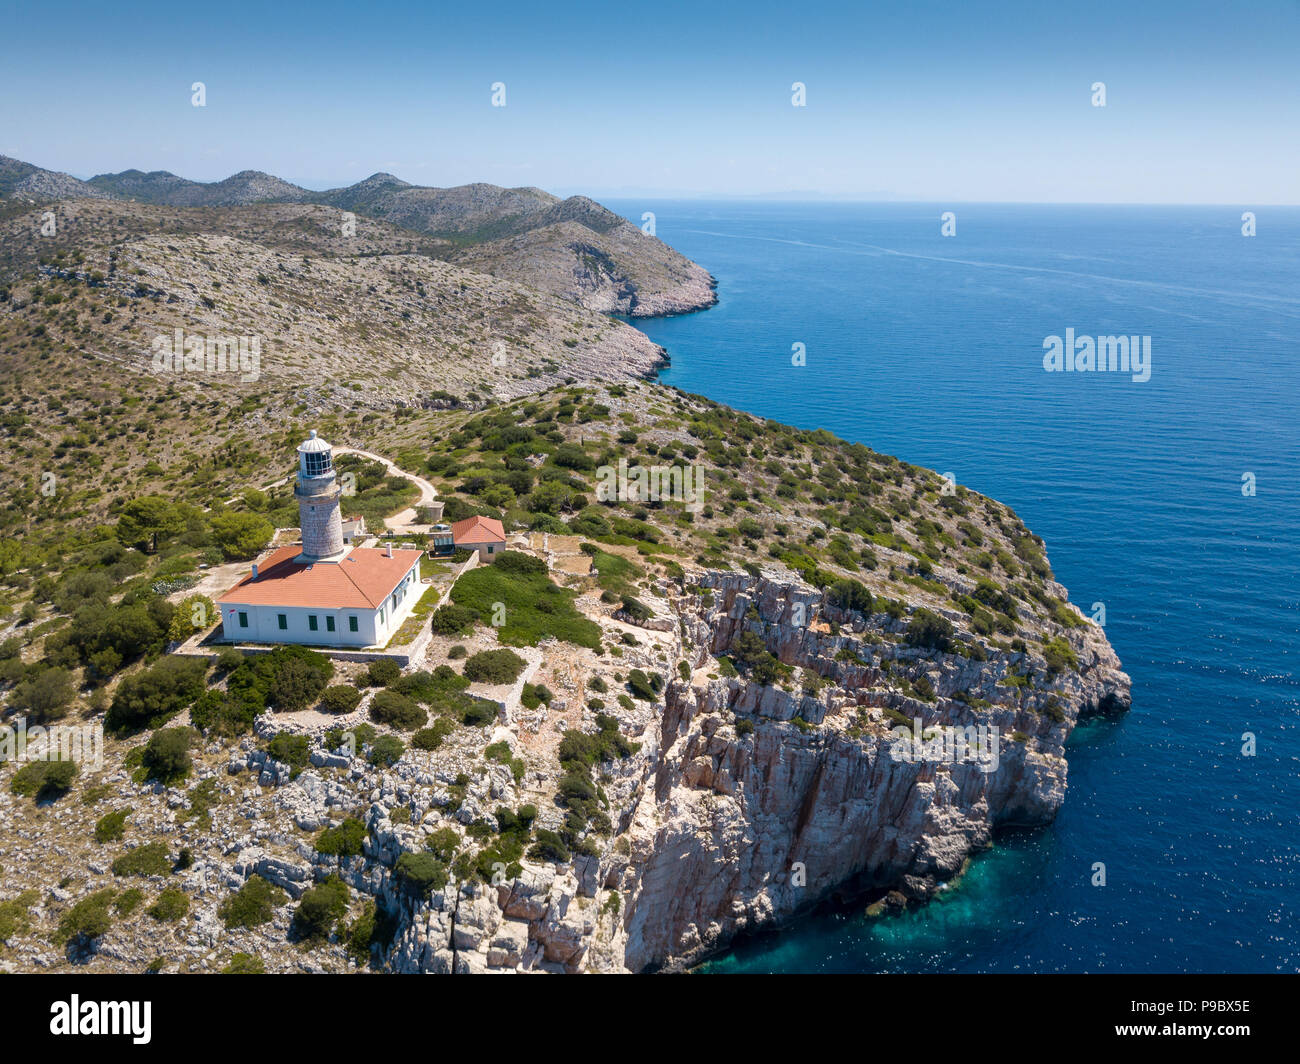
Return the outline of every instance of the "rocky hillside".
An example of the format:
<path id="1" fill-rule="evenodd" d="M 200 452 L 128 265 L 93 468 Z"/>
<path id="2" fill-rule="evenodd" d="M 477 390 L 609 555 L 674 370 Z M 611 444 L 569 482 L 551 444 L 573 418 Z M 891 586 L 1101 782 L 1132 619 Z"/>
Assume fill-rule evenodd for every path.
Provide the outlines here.
<path id="1" fill-rule="evenodd" d="M 711 306 L 716 300 L 711 275 L 655 238 L 585 196 L 560 199 L 537 188 L 508 189 L 481 183 L 448 188 L 419 187 L 379 172 L 350 187 L 314 192 L 258 171 L 244 171 L 216 183 L 195 182 L 164 171 L 100 174 L 85 182 L 0 155 L 0 210 L 61 200 L 96 197 L 174 208 L 244 207 L 265 203 L 319 204 L 387 223 L 410 234 L 407 241 L 420 243 L 421 252 L 559 296 L 600 312 L 639 316 L 684 312 Z"/>
<path id="2" fill-rule="evenodd" d="M 0 768 L 0 815 L 15 828 L 0 841 L 0 964 L 14 969 L 138 970 L 637 971 L 694 964 L 742 930 L 777 924 L 838 894 L 881 914 L 922 902 L 1008 827 L 1048 824 L 1066 795 L 1065 743 L 1079 718 L 1126 709 L 1129 684 L 1102 632 L 1069 603 L 1040 542 L 1007 507 L 870 448 L 763 420 L 646 382 L 569 385 L 474 409 L 371 406 L 344 390 L 310 400 L 271 389 L 255 413 L 235 407 L 240 391 L 225 380 L 199 385 L 120 373 L 114 361 L 69 355 L 28 332 L 17 350 L 30 370 L 0 393 L 0 432 L 32 479 L 14 486 L 0 525 L 0 686 L 9 712 L 69 724 L 109 722 L 103 765 L 57 780 L 16 765 Z M 422 655 L 397 677 L 343 662 L 309 684 L 300 666 L 228 655 L 182 678 L 162 650 L 210 568 L 227 562 L 231 514 L 281 528 L 294 519 L 285 472 L 308 423 L 330 440 L 375 449 L 435 483 L 449 517 L 491 512 L 512 532 L 512 560 L 461 575 Z M 640 470 L 689 469 L 703 496 L 654 498 L 632 487 L 605 499 L 601 486 L 620 465 L 630 486 Z M 151 494 L 179 504 L 155 548 L 122 525 L 123 501 Z M 973 757 L 907 756 L 897 729 L 941 739 L 952 726 L 978 739 Z M 44 497 L 37 469 L 53 472 L 56 492 Z"/>
<path id="3" fill-rule="evenodd" d="M 219 207 L 240 206 L 264 202 L 302 202 L 311 197 L 307 190 L 260 171 L 242 171 L 218 182 L 204 183 L 184 179 L 165 171 L 142 172 L 138 170 L 129 170 L 114 174 L 103 174 L 90 178 L 87 184 L 110 197 L 176 207 Z"/>
<path id="4" fill-rule="evenodd" d="M 46 170 L 16 159 L 0 155 L 0 201 L 16 201 L 23 204 L 45 203 L 72 198 L 94 198 L 107 197 L 108 193 L 64 173 Z"/>
<path id="5" fill-rule="evenodd" d="M 641 332 L 535 289 L 423 255 L 400 229 L 359 218 L 355 235 L 342 236 L 339 210 L 311 205 L 271 205 L 197 213 L 131 204 L 75 201 L 62 207 L 59 231 L 50 240 L 39 236 L 42 211 L 33 211 L 0 221 L 11 281 L 0 304 L 0 327 L 14 345 L 92 353 L 131 372 L 210 382 L 224 374 L 203 364 L 187 370 L 159 369 L 155 357 L 160 341 L 172 346 L 177 332 L 205 343 L 243 338 L 257 347 L 257 366 L 233 375 L 249 395 L 269 389 L 299 389 L 304 397 L 363 394 L 369 403 L 417 405 L 492 395 L 509 398 L 569 379 L 618 379 L 651 373 L 662 354 Z"/>

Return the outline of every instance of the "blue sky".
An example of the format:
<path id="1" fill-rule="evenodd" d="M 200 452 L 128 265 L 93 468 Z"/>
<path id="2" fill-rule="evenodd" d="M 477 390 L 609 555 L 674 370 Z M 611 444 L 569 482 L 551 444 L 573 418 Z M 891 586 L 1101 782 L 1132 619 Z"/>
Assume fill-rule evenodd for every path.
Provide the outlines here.
<path id="1" fill-rule="evenodd" d="M 381 169 L 420 184 L 450 185 L 473 181 L 539 186 L 561 194 L 820 197 L 874 200 L 1275 204 L 1300 202 L 1300 1 L 1260 0 L 1247 5 L 1189 2 L 992 3 L 724 4 L 505 3 L 410 4 L 84 4 L 73 0 L 52 11 L 30 3 L 9 11 L 0 50 L 0 152 L 80 176 L 137 166 L 210 181 L 242 169 L 260 169 L 315 188 L 348 184 Z M 191 107 L 190 85 L 205 82 L 207 107 Z M 807 107 L 790 106 L 794 81 L 807 85 Z M 1091 84 L 1106 83 L 1107 107 L 1091 106 Z M 492 83 L 506 83 L 506 107 L 491 107 Z"/>

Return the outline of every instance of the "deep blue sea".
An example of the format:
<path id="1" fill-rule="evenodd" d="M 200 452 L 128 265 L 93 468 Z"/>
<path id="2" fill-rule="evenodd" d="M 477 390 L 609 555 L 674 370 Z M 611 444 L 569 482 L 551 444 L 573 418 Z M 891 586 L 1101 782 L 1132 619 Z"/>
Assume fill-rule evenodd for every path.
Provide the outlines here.
<path id="1" fill-rule="evenodd" d="M 664 382 L 788 424 L 819 428 L 934 469 L 1012 506 L 1045 541 L 1057 576 L 1085 611 L 1104 602 L 1107 634 L 1133 680 L 1133 710 L 1124 720 L 1081 727 L 1070 742 L 1069 797 L 1052 828 L 1000 840 L 956 889 L 922 911 L 871 923 L 854 913 L 817 916 L 740 946 L 710 969 L 741 972 L 1080 971 L 1300 971 L 1300 564 L 1300 208 L 721 203 L 636 201 L 612 205 L 637 223 L 653 210 L 659 237 L 715 274 L 720 303 L 704 313 L 634 323 L 672 355 Z M 1045 373 L 1043 340 L 1071 328 L 1079 335 L 1134 334 L 1152 337 L 1152 373 L 1144 384 L 1118 373 Z M 957 212 L 957 235 L 940 236 L 940 213 Z M 1257 213 L 1257 236 L 1240 234 L 1245 209 Z M 1091 886 L 1093 862 L 1105 862 L 1107 885 Z M 790 365 L 794 343 L 805 344 L 806 366 Z M 1243 733 L 1255 735 L 1256 756 L 1243 756 Z M 1255 495 L 1242 494 L 1245 473 L 1255 476 Z"/>

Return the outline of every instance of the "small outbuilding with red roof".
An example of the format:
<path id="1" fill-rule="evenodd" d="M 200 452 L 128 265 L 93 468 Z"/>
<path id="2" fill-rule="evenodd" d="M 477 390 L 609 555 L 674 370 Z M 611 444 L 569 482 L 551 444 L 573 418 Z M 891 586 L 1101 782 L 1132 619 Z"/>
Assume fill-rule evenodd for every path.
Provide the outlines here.
<path id="1" fill-rule="evenodd" d="M 451 530 L 455 548 L 479 552 L 479 562 L 494 562 L 496 558 L 505 548 L 506 540 L 503 525 L 500 520 L 477 515 L 452 524 Z"/>

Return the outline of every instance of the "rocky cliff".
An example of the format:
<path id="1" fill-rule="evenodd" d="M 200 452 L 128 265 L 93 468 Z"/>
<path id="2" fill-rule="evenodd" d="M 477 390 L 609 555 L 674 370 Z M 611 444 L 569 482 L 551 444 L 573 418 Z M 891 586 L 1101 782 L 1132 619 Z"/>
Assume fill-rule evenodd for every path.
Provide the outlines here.
<path id="1" fill-rule="evenodd" d="M 633 759 L 605 764 L 602 782 L 615 832 L 605 853 L 576 860 L 571 870 L 525 862 L 522 876 L 495 886 L 448 887 L 427 905 L 412 903 L 383 871 L 353 871 L 352 885 L 377 892 L 401 917 L 389 964 L 396 971 L 470 972 L 495 968 L 564 971 L 639 971 L 689 965 L 720 949 L 739 932 L 781 922 L 835 893 L 885 896 L 891 906 L 923 901 L 990 843 L 999 826 L 1042 826 L 1052 821 L 1066 794 L 1065 741 L 1081 716 L 1127 709 L 1129 681 L 1100 629 L 1088 624 L 1067 631 L 1078 667 L 1054 673 L 1035 651 L 987 653 L 959 640 L 951 653 L 906 645 L 904 620 L 837 609 L 818 591 L 743 573 L 707 572 L 672 601 L 679 650 L 695 669 L 692 678 L 672 681 L 652 715 L 622 724 L 643 743 Z M 746 632 L 755 633 L 782 665 L 803 670 L 808 681 L 802 690 L 704 674 Z M 896 756 L 902 719 L 932 736 L 951 726 L 983 736 L 981 756 L 955 762 Z M 382 865 L 420 844 L 419 828 L 393 829 L 382 801 L 371 808 L 374 857 Z M 512 784 L 503 772 L 480 804 L 509 799 Z"/>

